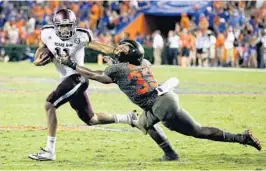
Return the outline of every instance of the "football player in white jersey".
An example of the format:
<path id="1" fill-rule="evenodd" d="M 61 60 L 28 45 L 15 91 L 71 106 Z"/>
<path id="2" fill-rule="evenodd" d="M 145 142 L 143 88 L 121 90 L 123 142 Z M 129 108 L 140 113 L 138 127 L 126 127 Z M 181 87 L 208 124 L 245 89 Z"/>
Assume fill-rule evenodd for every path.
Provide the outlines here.
<path id="1" fill-rule="evenodd" d="M 61 82 L 53 92 L 46 99 L 45 107 L 48 123 L 48 129 L 47 146 L 41 150 L 41 152 L 34 154 L 30 154 L 28 157 L 35 160 L 47 161 L 56 159 L 55 151 L 56 137 L 57 124 L 56 109 L 67 102 L 69 102 L 71 106 L 76 112 L 82 121 L 89 125 L 116 123 L 121 123 L 132 124 L 132 120 L 137 117 L 133 111 L 126 115 L 115 115 L 100 113 L 94 113 L 91 107 L 90 102 L 86 93 L 86 89 L 88 88 L 88 80 L 83 77 L 70 67 L 62 65 L 55 60 L 52 60 L 61 78 Z M 84 65 L 84 54 L 85 56 L 84 48 L 88 47 L 106 54 L 118 54 L 126 50 L 118 46 L 116 48 L 98 43 L 93 41 L 93 37 L 91 31 L 83 28 L 76 28 L 76 17 L 73 11 L 66 9 L 60 9 L 55 14 L 53 18 L 53 25 L 48 25 L 44 26 L 41 32 L 41 40 L 35 55 L 35 59 L 34 64 L 37 66 L 43 66 L 48 62 L 42 60 L 47 59 L 44 54 L 43 49 L 48 48 L 51 53 L 56 57 L 69 56 L 79 65 Z"/>

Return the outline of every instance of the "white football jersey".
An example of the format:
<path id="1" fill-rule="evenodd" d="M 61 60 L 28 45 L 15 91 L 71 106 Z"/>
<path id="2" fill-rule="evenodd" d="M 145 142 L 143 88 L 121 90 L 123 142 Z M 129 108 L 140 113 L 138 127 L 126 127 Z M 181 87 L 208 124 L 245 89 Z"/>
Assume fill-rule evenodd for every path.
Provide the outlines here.
<path id="1" fill-rule="evenodd" d="M 74 35 L 68 40 L 62 41 L 56 34 L 56 32 L 53 25 L 46 25 L 42 28 L 41 35 L 41 39 L 43 42 L 54 55 L 64 56 L 68 54 L 71 56 L 71 57 L 78 65 L 83 66 L 84 64 L 85 48 L 88 43 L 92 41 L 93 37 L 91 31 L 83 28 L 76 28 L 76 31 Z M 71 75 L 77 73 L 76 71 L 66 66 L 60 64 L 55 60 L 53 60 L 53 62 L 62 79 L 62 80 Z"/>

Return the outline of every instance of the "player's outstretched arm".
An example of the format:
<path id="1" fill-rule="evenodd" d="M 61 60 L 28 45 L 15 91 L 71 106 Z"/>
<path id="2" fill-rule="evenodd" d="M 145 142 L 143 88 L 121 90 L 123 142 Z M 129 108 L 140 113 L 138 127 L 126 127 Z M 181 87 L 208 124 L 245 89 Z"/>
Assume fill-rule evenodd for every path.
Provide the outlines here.
<path id="1" fill-rule="evenodd" d="M 114 54 L 112 55 L 118 55 L 123 52 L 127 53 L 128 51 L 129 50 L 123 47 L 125 46 L 119 46 L 115 47 L 99 43 L 95 41 L 88 43 L 87 47 L 89 48 L 108 55 Z"/>
<path id="2" fill-rule="evenodd" d="M 39 45 L 35 53 L 35 58 L 33 63 L 37 66 L 43 66 L 48 63 L 49 63 L 50 59 L 51 58 L 47 58 L 48 54 L 43 55 L 43 51 L 42 50 L 47 46 L 41 41 L 40 40 Z"/>
<path id="3" fill-rule="evenodd" d="M 83 76 L 89 79 L 97 81 L 102 83 L 107 84 L 113 83 L 112 79 L 108 76 L 104 74 L 104 71 L 99 71 L 101 70 L 95 71 L 93 71 L 87 68 L 82 66 L 79 66 L 68 56 L 66 57 L 55 58 L 58 62 L 71 68 L 74 70 L 75 70 Z"/>
<path id="4" fill-rule="evenodd" d="M 81 66 L 76 66 L 76 71 L 85 77 L 89 79 L 97 81 L 102 83 L 107 84 L 113 83 L 112 79 L 108 76 L 104 74 L 104 71 L 99 71 L 101 70 L 96 71 L 93 71 L 85 67 Z"/>

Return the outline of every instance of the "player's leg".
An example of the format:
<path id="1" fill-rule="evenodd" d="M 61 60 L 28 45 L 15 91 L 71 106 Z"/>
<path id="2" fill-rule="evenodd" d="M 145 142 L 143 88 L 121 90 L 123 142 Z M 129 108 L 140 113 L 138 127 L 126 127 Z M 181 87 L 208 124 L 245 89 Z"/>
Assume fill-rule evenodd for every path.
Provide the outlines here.
<path id="1" fill-rule="evenodd" d="M 263 52 L 262 56 L 263 54 L 264 67 L 265 69 L 266 67 L 266 48 L 263 47 Z"/>
<path id="2" fill-rule="evenodd" d="M 258 66 L 257 56 L 257 52 L 256 49 L 253 49 L 252 58 L 253 56 L 252 60 L 253 58 L 253 64 L 254 68 L 257 68 Z"/>
<path id="3" fill-rule="evenodd" d="M 198 66 L 202 66 L 202 49 L 198 49 L 197 52 Z"/>
<path id="4" fill-rule="evenodd" d="M 175 94 L 167 94 L 169 95 L 165 97 L 164 101 L 165 105 L 169 110 L 168 110 L 166 115 L 164 115 L 161 119 L 163 124 L 168 128 L 177 132 L 181 133 L 185 135 L 192 136 L 196 138 L 207 139 L 215 141 L 228 142 L 233 142 L 252 146 L 259 150 L 261 149 L 260 143 L 253 137 L 250 131 L 245 131 L 244 133 L 236 134 L 228 132 L 226 132 L 218 128 L 212 127 L 206 127 L 202 126 L 196 122 L 188 112 L 180 107 L 178 103 L 178 101 Z"/>
<path id="5" fill-rule="evenodd" d="M 70 104 L 72 108 L 76 111 L 80 119 L 88 125 L 107 124 L 115 123 L 119 123 L 132 124 L 132 121 L 134 118 L 137 119 L 134 114 L 134 112 L 131 112 L 127 114 L 122 115 L 117 114 L 103 113 L 99 112 L 95 113 L 94 112 L 92 109 L 91 104 L 86 91 L 87 87 L 85 86 L 78 92 L 73 97 L 70 101 Z"/>
<path id="6" fill-rule="evenodd" d="M 178 160 L 178 156 L 176 152 L 173 149 L 167 137 L 162 129 L 158 123 L 160 120 L 154 115 L 153 115 L 151 111 L 144 111 L 142 115 L 139 118 L 136 124 L 134 125 L 137 127 L 146 134 L 150 134 L 149 135 L 163 151 L 164 152 L 164 156 L 160 159 L 165 161 Z"/>
<path id="7" fill-rule="evenodd" d="M 162 129 L 159 124 L 157 124 L 152 127 L 149 128 L 147 132 L 150 136 L 164 152 L 165 153 L 161 160 L 165 161 L 178 160 L 178 154 L 175 152 Z"/>
<path id="8" fill-rule="evenodd" d="M 49 102 L 46 102 L 45 107 L 46 114 L 47 118 L 48 134 L 49 136 L 54 137 L 56 136 L 57 123 L 56 110 L 55 106 L 53 106 L 53 104 Z"/>
<path id="9" fill-rule="evenodd" d="M 42 161 L 51 160 L 55 160 L 55 156 L 56 136 L 57 124 L 56 109 L 58 108 L 69 100 L 76 92 L 81 86 L 83 84 L 78 78 L 78 76 L 79 75 L 75 74 L 68 77 L 59 84 L 55 91 L 54 91 L 47 97 L 45 105 L 47 120 L 48 133 L 47 142 L 46 148 L 42 149 L 43 150 L 39 153 L 29 155 L 29 158 L 37 160 L 44 160 Z"/>
<path id="10" fill-rule="evenodd" d="M 208 55 L 205 51 L 202 55 L 202 63 L 203 67 L 208 67 L 208 59 L 209 61 Z"/>
<path id="11" fill-rule="evenodd" d="M 83 92 L 81 92 L 71 99 L 70 102 L 71 107 L 76 111 L 80 119 L 84 122 L 89 125 L 103 124 L 114 123 L 115 121 L 113 116 L 108 114 L 103 114 L 101 113 L 95 114 L 92 109 L 90 101 L 87 95 L 87 92 L 83 90 Z"/>

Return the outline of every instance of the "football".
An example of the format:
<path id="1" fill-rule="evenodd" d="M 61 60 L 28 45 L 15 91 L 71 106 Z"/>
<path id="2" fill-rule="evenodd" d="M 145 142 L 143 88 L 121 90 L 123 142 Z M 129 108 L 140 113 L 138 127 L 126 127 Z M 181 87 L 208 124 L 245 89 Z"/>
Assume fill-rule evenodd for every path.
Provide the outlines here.
<path id="1" fill-rule="evenodd" d="M 51 62 L 54 57 L 54 56 L 50 50 L 46 47 L 45 47 L 41 49 L 40 52 L 41 56 L 40 57 L 42 61 L 46 61 L 42 64 L 45 65 L 46 65 Z M 49 55 L 46 55 L 47 54 Z"/>

